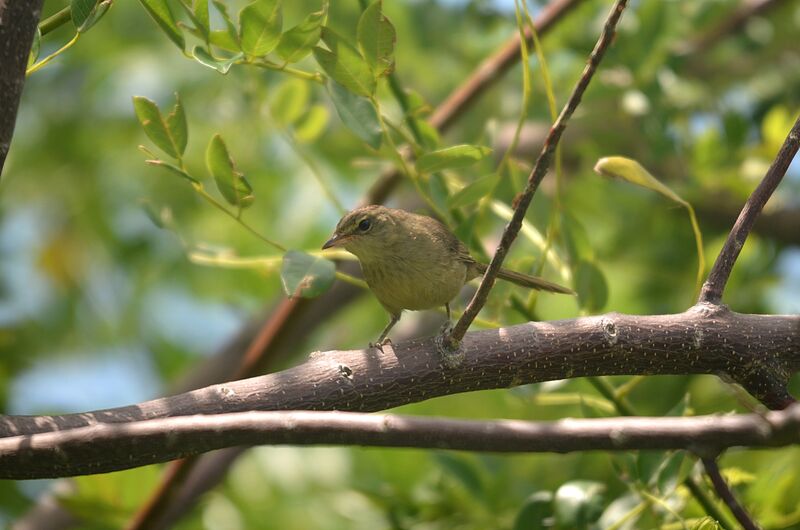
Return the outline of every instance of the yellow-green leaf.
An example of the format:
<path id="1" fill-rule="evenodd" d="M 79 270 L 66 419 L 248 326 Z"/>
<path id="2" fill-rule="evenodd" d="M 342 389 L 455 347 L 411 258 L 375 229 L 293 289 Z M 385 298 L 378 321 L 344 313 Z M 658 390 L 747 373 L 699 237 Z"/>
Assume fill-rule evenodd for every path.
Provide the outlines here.
<path id="1" fill-rule="evenodd" d="M 457 145 L 427 153 L 419 157 L 416 164 L 418 172 L 433 172 L 448 169 L 460 168 L 475 164 L 493 151 L 489 148 L 484 146 L 470 145 Z"/>
<path id="2" fill-rule="evenodd" d="M 396 32 L 394 27 L 382 11 L 382 0 L 376 0 L 364 10 L 359 20 L 357 28 L 357 39 L 363 55 L 376 77 L 386 75 L 394 69 L 394 50 L 396 39 Z"/>
<path id="3" fill-rule="evenodd" d="M 147 98 L 140 96 L 134 96 L 133 100 L 134 108 L 138 119 L 148 137 L 157 147 L 173 158 L 179 159 L 182 153 L 175 140 L 171 135 L 166 122 L 156 104 Z"/>
<path id="4" fill-rule="evenodd" d="M 304 58 L 311 52 L 313 47 L 320 39 L 321 27 L 324 23 L 327 16 L 328 4 L 326 0 L 319 11 L 310 14 L 300 23 L 282 34 L 276 49 L 277 54 L 288 63 L 294 63 Z"/>
<path id="5" fill-rule="evenodd" d="M 240 12 L 240 39 L 242 50 L 249 56 L 261 57 L 272 51 L 277 45 L 281 35 L 282 21 L 281 0 L 257 0 L 247 6 Z"/>
<path id="6" fill-rule="evenodd" d="M 219 134 L 215 134 L 210 141 L 206 154 L 206 161 L 208 169 L 214 178 L 218 189 L 227 202 L 236 207 L 242 209 L 251 205 L 254 199 L 251 186 L 244 176 L 237 170 L 224 141 Z"/>
<path id="7" fill-rule="evenodd" d="M 335 278 L 336 271 L 335 264 L 330 260 L 298 251 L 290 250 L 284 255 L 281 270 L 281 279 L 284 290 L 289 297 L 297 296 L 311 298 L 323 293 L 331 286 Z"/>
<path id="8" fill-rule="evenodd" d="M 142 5 L 166 35 L 183 51 L 185 47 L 185 41 L 182 33 L 176 22 L 172 12 L 165 0 L 139 0 Z"/>
<path id="9" fill-rule="evenodd" d="M 358 51 L 328 27 L 323 27 L 321 31 L 321 38 L 327 47 L 327 49 L 317 46 L 312 49 L 317 61 L 326 73 L 338 83 L 350 91 L 358 95 L 369 97 L 374 93 L 376 81 L 368 64 Z"/>

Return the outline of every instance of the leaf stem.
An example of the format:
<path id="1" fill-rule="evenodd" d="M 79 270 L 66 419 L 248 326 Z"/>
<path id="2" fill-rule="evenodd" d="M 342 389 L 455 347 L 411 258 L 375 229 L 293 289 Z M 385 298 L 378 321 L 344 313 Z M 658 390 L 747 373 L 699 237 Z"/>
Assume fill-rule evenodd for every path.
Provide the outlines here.
<path id="1" fill-rule="evenodd" d="M 46 57 L 33 65 L 26 70 L 26 76 L 30 75 L 40 69 L 60 54 L 72 47 L 78 40 L 81 34 L 76 32 L 72 39 L 59 49 L 55 52 Z"/>
<path id="2" fill-rule="evenodd" d="M 39 24 L 39 29 L 42 36 L 44 36 L 58 28 L 71 20 L 71 6 L 67 6 L 46 19 Z"/>

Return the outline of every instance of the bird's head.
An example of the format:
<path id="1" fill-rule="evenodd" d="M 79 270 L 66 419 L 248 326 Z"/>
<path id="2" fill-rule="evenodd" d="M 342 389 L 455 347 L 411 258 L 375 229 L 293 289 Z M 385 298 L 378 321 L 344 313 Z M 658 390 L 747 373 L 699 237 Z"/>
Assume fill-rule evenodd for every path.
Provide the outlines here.
<path id="1" fill-rule="evenodd" d="M 392 209 L 376 205 L 372 205 L 355 209 L 344 215 L 338 223 L 332 236 L 321 248 L 342 247 L 355 255 L 362 261 L 383 256 L 393 247 L 398 234 L 398 221 Z"/>

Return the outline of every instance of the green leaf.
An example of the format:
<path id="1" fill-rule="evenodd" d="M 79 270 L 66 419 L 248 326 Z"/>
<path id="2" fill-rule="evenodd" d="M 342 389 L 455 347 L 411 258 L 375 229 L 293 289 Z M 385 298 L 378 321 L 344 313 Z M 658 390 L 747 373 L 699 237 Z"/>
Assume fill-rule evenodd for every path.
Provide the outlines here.
<path id="1" fill-rule="evenodd" d="M 529 496 L 518 513 L 515 519 L 513 530 L 543 530 L 551 527 L 545 524 L 545 520 L 553 516 L 553 493 L 548 491 L 539 491 Z"/>
<path id="2" fill-rule="evenodd" d="M 179 147 L 178 142 L 180 138 L 173 137 L 166 121 L 163 117 L 158 107 L 153 101 L 141 96 L 134 96 L 133 101 L 135 111 L 138 119 L 146 134 L 157 147 L 173 158 L 180 159 L 183 150 Z M 185 149 L 185 136 L 182 143 Z M 172 120 L 179 120 L 177 116 Z M 178 113 L 183 114 L 182 109 Z M 177 110 L 179 105 L 175 105 Z M 178 112 L 174 109 L 173 113 Z"/>
<path id="3" fill-rule="evenodd" d="M 333 262 L 324 258 L 310 255 L 300 251 L 290 250 L 284 254 L 281 270 L 281 278 L 284 290 L 289 297 L 300 296 L 306 298 L 316 297 L 329 289 L 335 278 L 336 269 Z"/>
<path id="4" fill-rule="evenodd" d="M 214 30 L 210 32 L 209 38 L 209 42 L 213 45 L 224 50 L 236 53 L 237 52 L 241 52 L 241 47 L 237 38 L 232 37 L 227 30 Z"/>
<path id="5" fill-rule="evenodd" d="M 377 111 L 370 100 L 352 93 L 335 81 L 331 80 L 327 84 L 329 93 L 339 116 L 346 127 L 374 149 L 378 149 L 381 145 L 382 133 Z"/>
<path id="6" fill-rule="evenodd" d="M 396 39 L 395 28 L 382 12 L 382 0 L 377 0 L 364 10 L 359 20 L 357 28 L 357 40 L 365 58 L 376 77 L 387 75 L 394 69 L 394 50 Z"/>
<path id="7" fill-rule="evenodd" d="M 244 56 L 241 52 L 227 59 L 217 59 L 213 57 L 204 49 L 200 46 L 197 46 L 193 49 L 192 54 L 196 61 L 203 65 L 216 70 L 222 74 L 227 74 L 233 64 L 234 64 Z"/>
<path id="8" fill-rule="evenodd" d="M 281 35 L 282 17 L 281 0 L 257 0 L 244 8 L 240 13 L 240 39 L 242 50 L 249 56 L 261 57 L 272 51 L 277 45 Z"/>
<path id="9" fill-rule="evenodd" d="M 417 160 L 416 167 L 419 172 L 433 172 L 447 169 L 451 169 L 465 167 L 474 164 L 482 159 L 493 151 L 489 148 L 484 146 L 468 145 L 457 145 L 424 154 Z"/>
<path id="10" fill-rule="evenodd" d="M 294 78 L 290 78 L 280 84 L 272 97 L 270 106 L 272 115 L 278 124 L 285 127 L 294 123 L 303 115 L 308 104 L 310 95 L 310 88 L 308 83 L 302 80 Z"/>
<path id="11" fill-rule="evenodd" d="M 457 208 L 470 205 L 478 201 L 482 198 L 486 196 L 491 192 L 498 181 L 499 175 L 495 173 L 480 178 L 469 184 L 451 196 L 448 200 L 448 204 L 450 208 Z"/>
<path id="12" fill-rule="evenodd" d="M 320 10 L 310 14 L 300 23 L 282 34 L 276 49 L 277 54 L 288 63 L 294 63 L 304 58 L 309 54 L 320 39 L 321 27 L 326 20 L 329 1 L 325 0 Z"/>
<path id="13" fill-rule="evenodd" d="M 225 23 L 227 33 L 232 41 L 236 43 L 233 51 L 241 51 L 241 45 L 239 39 L 239 33 L 228 12 L 226 4 L 218 0 L 212 0 L 212 3 L 222 19 Z M 212 32 L 212 34 L 216 32 Z"/>
<path id="14" fill-rule="evenodd" d="M 194 17 L 199 26 L 198 28 L 202 33 L 207 43 L 210 39 L 210 18 L 208 0 L 194 0 L 193 7 L 193 11 Z"/>
<path id="15" fill-rule="evenodd" d="M 105 0 L 101 1 L 95 0 L 72 0 L 70 5 L 72 21 L 78 32 L 81 33 L 88 31 L 106 12 L 111 6 L 111 0 Z"/>
<path id="16" fill-rule="evenodd" d="M 328 49 L 316 46 L 312 50 L 317 61 L 329 76 L 344 87 L 356 94 L 367 97 L 372 95 L 376 86 L 376 81 L 368 64 L 356 49 L 328 27 L 322 27 L 321 32 L 321 38 Z"/>
<path id="17" fill-rule="evenodd" d="M 183 51 L 185 47 L 185 41 L 183 35 L 176 22 L 172 12 L 167 4 L 166 0 L 139 0 L 140 2 L 157 24 L 176 45 Z"/>
<path id="18" fill-rule="evenodd" d="M 35 63 L 39 56 L 40 51 L 41 39 L 41 30 L 37 25 L 37 29 L 32 43 L 31 50 L 29 55 L 28 66 L 29 67 Z"/>
<path id="19" fill-rule="evenodd" d="M 236 170 L 234 162 L 230 156 L 225 143 L 219 134 L 215 134 L 210 141 L 206 154 L 206 163 L 209 171 L 215 180 L 218 189 L 228 203 L 241 209 L 246 208 L 252 204 L 254 198 L 250 184 L 241 173 Z"/>
<path id="20" fill-rule="evenodd" d="M 171 113 L 166 118 L 166 127 L 180 155 L 184 154 L 188 141 L 188 128 L 185 113 L 178 93 L 175 93 L 176 103 Z"/>
<path id="21" fill-rule="evenodd" d="M 598 173 L 608 177 L 621 179 L 657 192 L 685 208 L 688 212 L 694 233 L 698 258 L 698 268 L 696 276 L 695 297 L 699 294 L 705 270 L 705 260 L 702 236 L 693 207 L 668 187 L 663 184 L 635 160 L 619 156 L 600 158 L 593 169 Z"/>
<path id="22" fill-rule="evenodd" d="M 635 160 L 629 158 L 618 156 L 600 158 L 594 168 L 597 173 L 607 177 L 620 179 L 657 192 L 665 196 L 678 204 L 684 205 L 687 203 L 673 191 L 662 183 L 657 179 Z"/>
<path id="23" fill-rule="evenodd" d="M 314 141 L 324 132 L 330 117 L 327 107 L 318 104 L 313 106 L 302 120 L 295 127 L 294 135 L 296 140 L 300 142 L 309 143 Z"/>
<path id="24" fill-rule="evenodd" d="M 722 526 L 713 518 L 709 516 L 706 516 L 694 523 L 690 530 L 721 530 Z"/>
<path id="25" fill-rule="evenodd" d="M 599 312 L 603 308 L 607 302 L 608 294 L 608 288 L 604 275 L 596 265 L 588 261 L 580 261 L 574 271 L 574 281 L 580 307 L 591 313 Z"/>
<path id="26" fill-rule="evenodd" d="M 575 480 L 563 484 L 556 492 L 554 502 L 556 520 L 560 528 L 570 529 L 586 527 L 600 516 L 603 510 L 603 494 L 605 490 L 605 485 L 599 482 L 580 480 Z"/>

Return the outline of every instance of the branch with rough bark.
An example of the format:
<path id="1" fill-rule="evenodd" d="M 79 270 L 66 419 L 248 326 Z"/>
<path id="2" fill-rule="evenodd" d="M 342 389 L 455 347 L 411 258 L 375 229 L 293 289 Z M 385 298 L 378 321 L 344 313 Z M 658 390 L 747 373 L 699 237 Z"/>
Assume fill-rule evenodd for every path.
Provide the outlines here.
<path id="1" fill-rule="evenodd" d="M 613 314 L 547 322 L 532 322 L 509 327 L 471 332 L 464 337 L 459 364 L 444 363 L 432 339 L 415 340 L 384 348 L 385 354 L 373 349 L 314 353 L 307 362 L 280 372 L 222 384 L 130 406 L 85 413 L 50 416 L 5 416 L 0 419 L 0 436 L 15 436 L 67 430 L 99 423 L 123 423 L 167 417 L 265 410 L 335 410 L 371 412 L 454 393 L 510 387 L 537 382 L 587 376 L 653 374 L 717 374 L 740 384 L 772 408 L 785 408 L 791 399 L 785 388 L 789 377 L 800 369 L 800 316 L 749 315 L 729 311 L 723 307 L 703 304 L 676 315 L 641 316 Z"/>
<path id="2" fill-rule="evenodd" d="M 553 422 L 535 422 L 514 420 L 482 421 L 339 412 L 294 411 L 288 412 L 245 412 L 208 416 L 183 416 L 114 424 L 101 423 L 74 429 L 0 439 L 0 479 L 28 479 L 109 472 L 156 463 L 225 447 L 262 444 L 283 445 L 348 445 L 486 451 L 502 453 L 523 452 L 565 453 L 594 450 L 618 451 L 629 450 L 688 450 L 700 455 L 715 455 L 731 446 L 774 447 L 800 443 L 800 404 L 783 411 L 731 416 L 716 415 L 692 417 L 634 417 L 587 419 L 566 419 Z M 716 466 L 712 457 L 704 456 L 706 466 Z"/>

